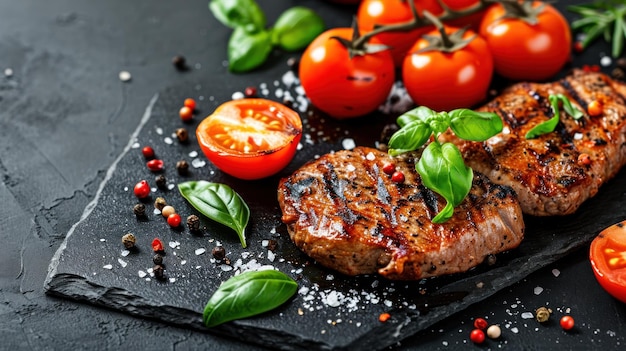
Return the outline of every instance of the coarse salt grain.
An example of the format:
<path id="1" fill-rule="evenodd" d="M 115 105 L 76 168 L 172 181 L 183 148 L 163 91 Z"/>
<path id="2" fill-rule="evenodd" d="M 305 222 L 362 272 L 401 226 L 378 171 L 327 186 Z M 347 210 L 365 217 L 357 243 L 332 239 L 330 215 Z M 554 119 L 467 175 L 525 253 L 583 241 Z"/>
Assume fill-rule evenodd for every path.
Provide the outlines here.
<path id="1" fill-rule="evenodd" d="M 147 273 L 145 271 L 139 270 L 138 272 L 138 276 L 141 278 L 143 278 L 147 276 Z"/>
<path id="2" fill-rule="evenodd" d="M 355 148 L 356 146 L 356 144 L 354 140 L 350 138 L 347 138 L 342 140 L 342 147 L 347 150 L 350 150 Z"/>
<path id="3" fill-rule="evenodd" d="M 113 268 L 114 267 L 110 264 L 106 264 L 108 265 L 104 265 L 103 268 L 105 269 L 109 269 L 109 270 Z"/>
<path id="4" fill-rule="evenodd" d="M 123 257 L 125 257 L 129 255 L 130 253 L 130 251 L 128 250 L 122 250 L 121 255 Z"/>
<path id="5" fill-rule="evenodd" d="M 176 280 L 176 278 L 171 277 L 170 279 L 169 277 L 169 282 L 172 283 L 174 283 Z"/>
<path id="6" fill-rule="evenodd" d="M 275 253 L 270 250 L 268 250 L 267 253 L 267 257 L 269 261 L 274 262 L 275 258 Z"/>
<path id="7" fill-rule="evenodd" d="M 14 72 L 11 68 L 6 68 L 4 71 L 4 76 L 8 78 L 13 76 Z"/>
<path id="8" fill-rule="evenodd" d="M 157 127 L 156 126 L 155 131 L 158 135 L 163 135 L 164 132 L 162 128 L 161 127 Z"/>
<path id="9" fill-rule="evenodd" d="M 179 248 L 180 244 L 180 242 L 174 241 L 170 241 L 168 244 L 170 248 Z"/>
<path id="10" fill-rule="evenodd" d="M 102 242 L 106 242 L 106 239 L 105 238 L 101 238 L 100 241 Z"/>
<path id="11" fill-rule="evenodd" d="M 537 295 L 541 294 L 542 293 L 544 289 L 543 288 L 538 286 L 539 287 L 535 287 L 534 290 L 534 294 Z"/>
<path id="12" fill-rule="evenodd" d="M 201 255 L 205 253 L 206 251 L 206 249 L 204 248 L 199 248 L 195 250 L 195 254 L 197 255 Z"/>
<path id="13" fill-rule="evenodd" d="M 188 262 L 185 260 L 181 260 L 180 264 L 183 265 L 184 265 Z"/>
<path id="14" fill-rule="evenodd" d="M 353 172 L 357 169 L 356 168 L 354 165 L 350 164 L 349 165 L 348 164 L 346 168 L 349 172 Z"/>
<path id="15" fill-rule="evenodd" d="M 194 158 L 198 156 L 198 151 L 192 151 L 188 153 L 188 156 L 192 158 Z"/>
<path id="16" fill-rule="evenodd" d="M 194 159 L 193 159 L 191 163 L 193 168 L 201 168 L 205 166 L 206 164 L 207 163 L 203 160 L 196 158 Z"/>
<path id="17" fill-rule="evenodd" d="M 118 258 L 118 263 L 124 268 L 126 267 L 128 263 L 120 258 Z"/>
<path id="18" fill-rule="evenodd" d="M 552 274 L 556 277 L 558 277 L 560 275 L 560 271 L 557 269 L 552 269 Z"/>
<path id="19" fill-rule="evenodd" d="M 375 155 L 371 152 L 370 152 L 366 155 L 366 159 L 370 161 L 374 161 L 375 159 Z"/>
<path id="20" fill-rule="evenodd" d="M 173 139 L 170 137 L 165 137 L 164 140 L 165 143 L 169 145 L 173 144 Z"/>
<path id="21" fill-rule="evenodd" d="M 123 71 L 119 72 L 119 78 L 122 82 L 126 82 L 130 81 L 132 77 L 130 73 L 131 72 L 126 71 Z"/>
<path id="22" fill-rule="evenodd" d="M 603 56 L 600 60 L 600 65 L 604 67 L 607 67 L 611 65 L 612 64 L 612 60 L 611 57 L 607 56 Z"/>
<path id="23" fill-rule="evenodd" d="M 232 94 L 231 99 L 234 100 L 239 100 L 244 98 L 246 96 L 241 92 L 236 92 Z"/>
<path id="24" fill-rule="evenodd" d="M 521 317 L 524 319 L 530 319 L 534 318 L 534 317 L 533 313 L 529 312 L 525 312 L 521 314 Z"/>

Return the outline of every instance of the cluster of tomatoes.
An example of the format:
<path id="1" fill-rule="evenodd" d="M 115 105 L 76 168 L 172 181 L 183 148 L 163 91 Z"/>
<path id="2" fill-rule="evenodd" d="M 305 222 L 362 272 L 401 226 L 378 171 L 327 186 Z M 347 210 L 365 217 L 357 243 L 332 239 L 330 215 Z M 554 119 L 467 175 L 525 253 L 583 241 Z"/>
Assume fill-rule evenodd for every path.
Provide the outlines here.
<path id="1" fill-rule="evenodd" d="M 437 0 L 414 0 L 416 11 L 423 15 L 425 11 L 444 19 L 442 30 L 451 38 L 462 26 L 469 26 L 468 31 L 457 33 L 457 39 L 464 41 L 464 45 L 458 45 L 449 50 L 433 49 L 432 38 L 442 37 L 441 31 L 431 26 L 419 26 L 410 30 L 387 31 L 374 35 L 363 47 L 351 48 L 346 42 L 354 42 L 354 28 L 332 28 L 323 33 L 310 44 L 302 55 L 299 71 L 300 80 L 307 96 L 318 109 L 336 118 L 348 118 L 362 116 L 375 110 L 386 101 L 397 78 L 401 78 L 407 92 L 416 104 L 426 106 L 438 111 L 473 107 L 485 99 L 494 73 L 514 81 L 523 80 L 539 81 L 548 79 L 556 74 L 570 58 L 572 42 L 570 28 L 566 19 L 551 5 L 537 1 L 524 5 L 525 13 L 512 13 L 499 2 L 486 7 L 478 0 L 444 0 L 445 4 L 457 13 L 467 13 L 462 16 L 449 16 L 450 11 L 442 8 Z M 365 35 L 380 26 L 398 25 L 413 20 L 413 14 L 409 2 L 401 0 L 361 0 L 358 9 L 356 18 L 360 35 Z M 377 50 L 382 44 L 390 49 Z"/>

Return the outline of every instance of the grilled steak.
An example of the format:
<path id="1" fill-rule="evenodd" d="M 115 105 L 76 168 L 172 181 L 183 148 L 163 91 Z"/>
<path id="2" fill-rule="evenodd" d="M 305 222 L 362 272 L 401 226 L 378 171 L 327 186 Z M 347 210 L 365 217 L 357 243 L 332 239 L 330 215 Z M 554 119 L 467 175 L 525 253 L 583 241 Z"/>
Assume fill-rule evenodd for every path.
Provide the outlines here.
<path id="1" fill-rule="evenodd" d="M 539 216 L 572 214 L 583 202 L 597 193 L 600 186 L 615 175 L 626 161 L 626 85 L 614 81 L 603 74 L 576 70 L 558 82 L 540 84 L 534 83 L 518 83 L 508 88 L 500 95 L 479 110 L 497 113 L 504 122 L 503 132 L 484 142 L 469 142 L 456 139 L 449 131 L 443 138 L 458 145 L 462 152 L 468 165 L 487 176 L 495 183 L 511 186 L 517 194 L 524 213 Z M 554 132 L 542 135 L 535 139 L 526 139 L 525 134 L 536 125 L 554 116 L 548 100 L 550 94 L 564 94 L 576 106 L 585 112 L 585 116 L 577 121 L 562 110 L 559 124 Z M 587 107 L 594 99 L 602 103 L 603 113 L 598 116 L 588 116 Z"/>
<path id="2" fill-rule="evenodd" d="M 517 247 L 523 238 L 524 227 L 521 209 L 514 193 L 510 187 L 495 185 L 476 172 L 470 195 L 455 210 L 454 216 L 445 224 L 435 224 L 430 220 L 445 206 L 445 200 L 422 185 L 420 175 L 416 172 L 412 155 L 393 158 L 383 151 L 370 148 L 358 147 L 353 150 L 345 150 L 327 154 L 305 165 L 290 176 L 281 180 L 278 189 L 278 196 L 283 215 L 282 220 L 286 224 L 293 242 L 304 252 L 321 264 L 348 275 L 370 274 L 377 273 L 389 279 L 416 279 L 465 271 L 481 263 L 486 256 Z M 386 162 L 393 162 L 398 170 L 406 176 L 403 183 L 393 182 L 390 176 L 381 170 Z"/>

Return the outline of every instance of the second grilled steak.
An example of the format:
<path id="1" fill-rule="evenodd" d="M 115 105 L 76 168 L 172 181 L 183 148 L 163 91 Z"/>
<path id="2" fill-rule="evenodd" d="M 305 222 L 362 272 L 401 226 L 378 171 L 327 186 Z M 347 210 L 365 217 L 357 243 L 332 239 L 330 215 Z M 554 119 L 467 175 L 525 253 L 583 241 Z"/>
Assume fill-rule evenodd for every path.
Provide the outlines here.
<path id="1" fill-rule="evenodd" d="M 449 132 L 442 137 L 459 145 L 468 165 L 489 177 L 495 183 L 511 186 L 517 194 L 524 213 L 538 216 L 563 215 L 574 213 L 583 202 L 597 193 L 600 186 L 615 175 L 626 162 L 626 85 L 612 80 L 604 74 L 576 70 L 562 80 L 551 83 L 518 83 L 508 88 L 500 95 L 479 110 L 497 113 L 504 122 L 503 132 L 484 142 L 470 142 L 457 139 Z M 549 101 L 549 94 L 564 94 L 585 113 L 584 117 L 578 120 L 561 111 L 560 122 L 554 132 L 542 135 L 535 139 L 526 139 L 525 135 L 531 128 L 553 116 Z M 604 109 L 601 115 L 591 116 L 585 111 L 592 101 L 599 101 Z"/>
<path id="2" fill-rule="evenodd" d="M 454 216 L 445 224 L 435 224 L 430 220 L 445 206 L 445 200 L 423 186 L 410 154 L 394 158 L 377 149 L 358 147 L 353 150 L 345 150 L 325 155 L 303 166 L 292 175 L 281 180 L 278 190 L 279 203 L 292 240 L 300 249 L 321 264 L 349 275 L 378 273 L 388 279 L 416 279 L 465 271 L 481 263 L 486 256 L 518 247 L 523 237 L 524 227 L 521 209 L 514 193 L 509 187 L 495 185 L 476 172 L 469 196 L 456 208 Z M 397 170 L 405 174 L 405 181 L 400 183 L 392 181 L 390 176 L 382 171 L 383 165 L 393 161 Z"/>

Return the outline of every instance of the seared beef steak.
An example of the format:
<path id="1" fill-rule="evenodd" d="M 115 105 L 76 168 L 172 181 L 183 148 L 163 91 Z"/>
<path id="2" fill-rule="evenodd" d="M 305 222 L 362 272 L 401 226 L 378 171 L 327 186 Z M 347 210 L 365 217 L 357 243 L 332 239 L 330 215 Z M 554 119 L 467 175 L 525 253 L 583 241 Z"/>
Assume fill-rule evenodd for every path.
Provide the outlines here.
<path id="1" fill-rule="evenodd" d="M 514 192 L 509 187 L 495 185 L 476 172 L 469 196 L 455 210 L 454 216 L 445 224 L 435 224 L 430 221 L 445 205 L 445 200 L 423 186 L 411 155 L 392 158 L 387 153 L 371 148 L 358 147 L 353 150 L 345 150 L 325 155 L 305 165 L 290 176 L 281 180 L 278 190 L 278 198 L 283 213 L 282 220 L 286 224 L 293 242 L 304 252 L 321 264 L 348 275 L 370 274 L 377 273 L 389 279 L 416 279 L 465 271 L 481 263 L 486 256 L 518 247 L 523 237 L 524 227 L 521 209 Z M 404 183 L 393 182 L 390 176 L 382 171 L 384 164 L 393 161 L 397 170 L 405 174 Z"/>
<path id="2" fill-rule="evenodd" d="M 500 95 L 479 110 L 497 113 L 504 122 L 503 132 L 484 142 L 470 142 L 457 139 L 449 132 L 442 138 L 458 145 L 468 165 L 489 177 L 495 183 L 511 186 L 517 194 L 524 213 L 540 216 L 572 214 L 583 202 L 597 193 L 600 186 L 615 175 L 626 162 L 626 85 L 612 80 L 604 74 L 576 70 L 562 80 L 552 83 L 518 83 L 508 88 Z M 562 110 L 559 124 L 554 132 L 542 135 L 535 139 L 526 139 L 525 134 L 536 125 L 553 117 L 548 99 L 550 94 L 563 94 L 586 115 L 577 121 Z M 603 114 L 591 117 L 586 111 L 588 104 L 595 100 L 603 105 Z"/>

